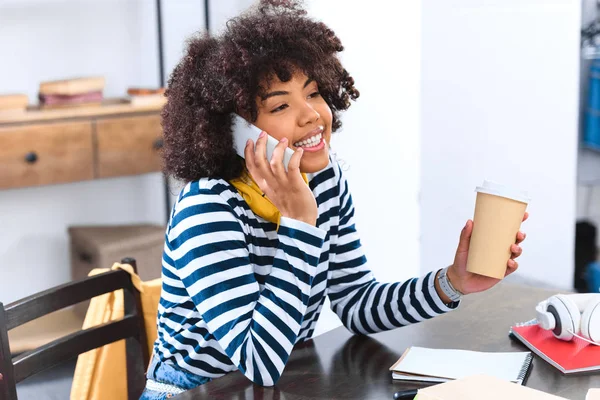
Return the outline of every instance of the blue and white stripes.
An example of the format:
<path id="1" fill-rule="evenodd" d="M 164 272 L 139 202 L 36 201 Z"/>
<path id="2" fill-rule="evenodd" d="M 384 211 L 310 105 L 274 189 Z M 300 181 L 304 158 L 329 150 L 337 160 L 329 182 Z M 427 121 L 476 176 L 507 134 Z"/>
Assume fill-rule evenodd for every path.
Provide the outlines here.
<path id="1" fill-rule="evenodd" d="M 319 214 L 317 228 L 292 219 L 282 218 L 279 227 L 254 215 L 233 186 L 220 179 L 203 179 L 189 184 L 183 189 L 177 202 L 167 231 L 163 263 L 163 287 L 158 316 L 158 338 L 155 344 L 155 353 L 164 361 L 173 363 L 193 373 L 210 378 L 215 378 L 237 369 L 258 384 L 269 386 L 275 383 L 283 371 L 294 344 L 312 335 L 326 295 L 330 298 L 333 309 L 350 331 L 364 334 L 390 329 L 424 320 L 450 310 L 441 301 L 433 286 L 434 273 L 402 283 L 382 284 L 375 281 L 367 265 L 353 221 L 354 210 L 346 181 L 336 163 L 332 162 L 326 169 L 309 177 L 309 184 L 317 200 Z"/>

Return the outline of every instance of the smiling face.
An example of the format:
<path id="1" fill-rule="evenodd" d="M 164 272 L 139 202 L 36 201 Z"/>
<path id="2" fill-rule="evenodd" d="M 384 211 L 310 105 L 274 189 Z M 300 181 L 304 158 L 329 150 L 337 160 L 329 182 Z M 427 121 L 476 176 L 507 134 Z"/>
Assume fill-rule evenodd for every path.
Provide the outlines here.
<path id="1" fill-rule="evenodd" d="M 275 77 L 269 87 L 262 96 L 257 98 L 258 117 L 253 124 L 278 140 L 287 138 L 291 149 L 302 147 L 304 151 L 299 169 L 306 173 L 317 172 L 326 167 L 329 161 L 328 151 L 332 128 L 332 113 L 330 108 L 321 96 L 316 82 L 300 72 L 296 72 L 289 82 L 282 82 Z"/>

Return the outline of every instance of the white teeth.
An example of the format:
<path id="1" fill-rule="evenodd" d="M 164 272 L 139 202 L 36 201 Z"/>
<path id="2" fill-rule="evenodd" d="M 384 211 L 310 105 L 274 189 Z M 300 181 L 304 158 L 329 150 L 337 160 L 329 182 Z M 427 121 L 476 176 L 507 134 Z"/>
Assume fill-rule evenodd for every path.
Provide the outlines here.
<path id="1" fill-rule="evenodd" d="M 321 143 L 320 142 L 322 138 L 322 134 L 320 133 L 312 137 L 295 143 L 294 146 L 299 147 L 311 147 L 319 143 Z"/>

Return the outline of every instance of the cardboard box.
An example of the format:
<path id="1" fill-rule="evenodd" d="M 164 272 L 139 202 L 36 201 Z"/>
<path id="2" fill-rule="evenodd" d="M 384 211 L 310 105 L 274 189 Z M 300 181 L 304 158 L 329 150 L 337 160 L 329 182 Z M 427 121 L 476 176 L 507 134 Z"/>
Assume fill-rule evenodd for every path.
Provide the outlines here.
<path id="1" fill-rule="evenodd" d="M 152 280 L 161 276 L 162 260 L 165 233 L 166 227 L 158 225 L 142 224 L 140 225 L 87 226 L 75 226 L 69 227 L 71 263 L 71 275 L 73 280 L 85 278 L 93 268 L 109 268 L 115 263 L 126 257 L 136 258 L 138 274 L 143 281 Z M 85 302 L 75 306 L 78 313 L 84 316 L 89 302 Z"/>

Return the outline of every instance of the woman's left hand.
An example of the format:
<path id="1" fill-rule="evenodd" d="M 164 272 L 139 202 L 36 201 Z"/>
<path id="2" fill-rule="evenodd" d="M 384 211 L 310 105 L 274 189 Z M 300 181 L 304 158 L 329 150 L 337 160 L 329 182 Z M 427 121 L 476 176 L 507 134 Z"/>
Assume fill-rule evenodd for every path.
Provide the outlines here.
<path id="1" fill-rule="evenodd" d="M 448 271 L 448 278 L 453 286 L 458 290 L 464 294 L 474 293 L 484 291 L 496 285 L 501 280 L 469 272 L 466 269 L 470 241 L 473 229 L 473 221 L 468 220 L 460 235 L 460 239 L 453 264 Z M 516 237 L 515 244 L 511 245 L 511 257 L 508 262 L 505 277 L 511 274 L 517 270 L 518 264 L 515 259 L 522 254 L 522 249 L 519 244 L 525 240 L 526 234 L 519 231 Z M 529 215 L 525 212 L 523 221 L 526 221 Z"/>

